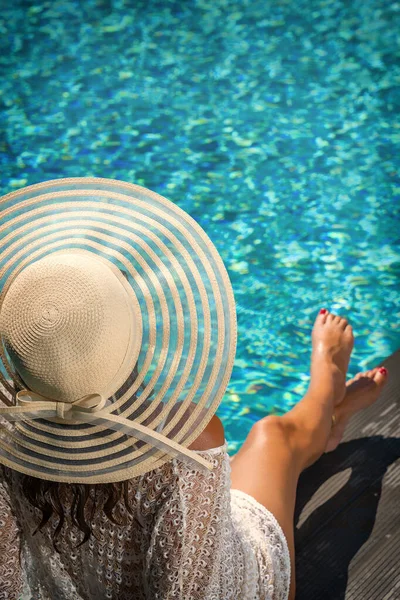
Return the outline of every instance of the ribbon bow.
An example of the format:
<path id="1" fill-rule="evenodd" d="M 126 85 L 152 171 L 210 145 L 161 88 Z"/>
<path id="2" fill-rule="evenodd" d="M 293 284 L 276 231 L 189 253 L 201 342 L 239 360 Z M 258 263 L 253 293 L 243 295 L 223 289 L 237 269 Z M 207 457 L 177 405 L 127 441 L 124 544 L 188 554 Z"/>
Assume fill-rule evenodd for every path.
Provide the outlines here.
<path id="1" fill-rule="evenodd" d="M 39 409 L 38 407 L 43 405 L 43 409 L 49 410 L 49 403 L 55 404 L 56 416 L 61 419 L 67 420 L 68 418 L 72 419 L 75 414 L 78 418 L 80 413 L 94 413 L 103 409 L 106 404 L 106 399 L 99 394 L 90 394 L 83 397 L 72 402 L 53 401 L 37 393 L 26 390 L 22 390 L 16 394 L 17 406 L 23 407 L 27 411 L 31 410 L 35 411 Z"/>
<path id="2" fill-rule="evenodd" d="M 203 457 L 163 435 L 143 425 L 117 415 L 103 411 L 107 401 L 101 394 L 90 394 L 71 402 L 55 401 L 28 390 L 22 390 L 16 394 L 17 405 L 10 407 L 0 407 L 0 415 L 11 421 L 15 421 L 24 419 L 57 418 L 67 421 L 73 419 L 85 423 L 100 421 L 109 428 L 136 438 L 151 445 L 173 457 L 178 457 L 189 464 L 209 470 L 213 470 L 213 465 Z"/>

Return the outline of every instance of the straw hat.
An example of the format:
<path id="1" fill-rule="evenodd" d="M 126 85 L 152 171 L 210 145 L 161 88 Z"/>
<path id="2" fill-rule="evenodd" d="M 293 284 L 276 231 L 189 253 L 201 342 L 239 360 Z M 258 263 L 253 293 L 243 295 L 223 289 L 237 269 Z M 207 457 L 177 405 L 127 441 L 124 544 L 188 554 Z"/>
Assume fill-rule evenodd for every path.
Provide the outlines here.
<path id="1" fill-rule="evenodd" d="M 236 317 L 233 291 L 220 255 L 202 228 L 188 214 L 167 199 L 140 186 L 103 178 L 73 178 L 48 181 L 13 192 L 0 199 L 0 401 L 0 463 L 19 471 L 46 480 L 87 483 L 116 482 L 143 474 L 176 457 L 202 468 L 213 468 L 202 455 L 187 449 L 214 416 L 231 376 L 236 347 Z"/>

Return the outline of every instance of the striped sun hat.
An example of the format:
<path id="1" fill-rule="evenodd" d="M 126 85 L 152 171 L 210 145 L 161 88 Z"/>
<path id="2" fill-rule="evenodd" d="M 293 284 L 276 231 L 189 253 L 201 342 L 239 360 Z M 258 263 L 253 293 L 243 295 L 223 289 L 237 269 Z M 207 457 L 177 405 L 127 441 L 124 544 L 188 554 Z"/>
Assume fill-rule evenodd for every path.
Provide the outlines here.
<path id="1" fill-rule="evenodd" d="M 20 472 L 51 481 L 94 483 L 122 481 L 150 471 L 176 456 L 200 468 L 212 468 L 202 455 L 188 449 L 214 415 L 225 391 L 231 375 L 236 348 L 236 310 L 231 283 L 219 253 L 199 224 L 180 208 L 163 197 L 137 185 L 104 178 L 75 178 L 54 180 L 24 188 L 0 198 L 0 463 Z"/>

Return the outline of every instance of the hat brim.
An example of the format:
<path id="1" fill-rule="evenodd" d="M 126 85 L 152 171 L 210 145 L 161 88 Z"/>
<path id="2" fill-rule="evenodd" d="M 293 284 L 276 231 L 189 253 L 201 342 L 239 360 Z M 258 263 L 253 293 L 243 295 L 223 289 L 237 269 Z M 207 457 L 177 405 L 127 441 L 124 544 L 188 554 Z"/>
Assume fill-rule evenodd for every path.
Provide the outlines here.
<path id="1" fill-rule="evenodd" d="M 9 194 L 0 200 L 0 236 L 2 240 L 0 259 L 0 308 L 10 280 L 26 266 L 51 252 L 75 249 L 95 253 L 128 274 L 125 283 L 132 289 L 141 309 L 143 326 L 142 344 L 137 363 L 137 376 L 114 397 L 107 408 L 109 412 L 141 423 L 187 447 L 199 436 L 215 413 L 228 385 L 235 357 L 237 329 L 234 297 L 230 280 L 219 253 L 200 225 L 176 204 L 140 186 L 113 180 L 97 178 L 78 178 L 48 181 Z M 171 457 L 152 446 L 100 425 L 79 424 L 69 425 L 40 419 L 20 421 L 12 429 L 0 426 L 0 462 L 23 473 L 48 480 L 93 483 L 121 481 L 147 472 L 166 462 Z M 13 398 L 21 383 L 1 344 L 0 379 L 6 393 L 0 396 L 7 403 L 7 393 Z"/>

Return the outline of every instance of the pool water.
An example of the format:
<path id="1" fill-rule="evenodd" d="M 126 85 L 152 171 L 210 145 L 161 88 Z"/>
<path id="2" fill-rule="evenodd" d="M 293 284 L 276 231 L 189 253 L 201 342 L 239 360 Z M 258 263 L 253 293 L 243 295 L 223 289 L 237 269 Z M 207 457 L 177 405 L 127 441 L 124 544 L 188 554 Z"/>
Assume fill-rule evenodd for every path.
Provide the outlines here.
<path id="1" fill-rule="evenodd" d="M 2 193 L 52 178 L 84 176 L 108 177 L 138 183 L 162 194 L 190 213 L 208 233 L 224 260 L 234 288 L 238 320 L 238 348 L 232 377 L 218 413 L 222 417 L 231 453 L 237 451 L 255 420 L 270 413 L 284 414 L 300 400 L 309 382 L 310 331 L 321 306 L 350 319 L 356 339 L 348 375 L 377 365 L 400 346 L 399 276 L 400 272 L 399 228 L 400 58 L 400 3 L 383 0 L 301 0 L 125 1 L 100 1 L 18 2 L 2 7 L 0 22 L 1 179 Z"/>

